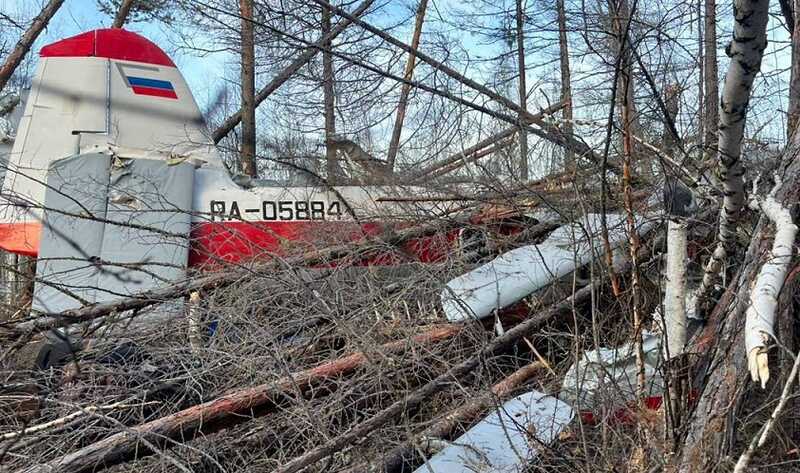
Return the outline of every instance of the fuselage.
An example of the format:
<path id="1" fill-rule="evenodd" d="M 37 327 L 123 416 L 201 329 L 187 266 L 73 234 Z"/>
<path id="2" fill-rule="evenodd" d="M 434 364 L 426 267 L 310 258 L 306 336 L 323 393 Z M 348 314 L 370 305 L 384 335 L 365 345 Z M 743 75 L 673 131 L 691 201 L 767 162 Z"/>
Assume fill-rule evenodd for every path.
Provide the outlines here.
<path id="1" fill-rule="evenodd" d="M 19 254 L 37 256 L 44 213 L 48 166 L 55 160 L 99 150 L 130 159 L 162 159 L 171 162 L 191 162 L 195 167 L 192 195 L 192 226 L 189 265 L 196 265 L 214 261 L 236 261 L 265 254 L 282 253 L 294 245 L 320 245 L 356 239 L 382 231 L 383 225 L 442 210 L 428 205 L 398 203 L 397 195 L 420 195 L 424 190 L 393 187 L 329 187 L 324 185 L 296 187 L 250 185 L 242 187 L 232 179 L 214 144 L 210 141 L 202 115 L 181 73 L 168 55 L 155 44 L 131 31 L 103 28 L 44 46 L 9 160 L 3 188 L 4 205 L 0 211 L 0 248 Z M 436 259 L 441 254 L 433 240 L 415 247 L 422 260 Z"/>

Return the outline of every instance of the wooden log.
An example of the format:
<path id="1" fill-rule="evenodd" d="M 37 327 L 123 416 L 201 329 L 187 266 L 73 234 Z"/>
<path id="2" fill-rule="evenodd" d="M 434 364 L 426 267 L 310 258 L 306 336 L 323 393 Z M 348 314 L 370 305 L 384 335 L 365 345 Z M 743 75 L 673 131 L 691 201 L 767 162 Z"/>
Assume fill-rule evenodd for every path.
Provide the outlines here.
<path id="1" fill-rule="evenodd" d="M 450 437 L 460 424 L 471 421 L 496 404 L 497 400 L 506 398 L 516 389 L 544 368 L 544 363 L 537 361 L 521 368 L 492 386 L 490 390 L 491 395 L 478 398 L 448 413 L 432 425 L 414 436 L 423 439 L 438 439 Z M 381 472 L 388 473 L 399 470 L 403 464 L 416 457 L 415 446 L 411 443 L 404 443 L 391 450 L 376 461 L 368 465 L 360 465 L 340 473 Z"/>
<path id="2" fill-rule="evenodd" d="M 263 408 L 271 404 L 275 406 L 282 404 L 287 398 L 306 395 L 310 388 L 357 370 L 369 361 L 370 353 L 358 352 L 352 354 L 285 377 L 272 382 L 239 390 L 205 403 L 197 405 L 141 425 L 129 428 L 78 450 L 45 463 L 22 469 L 19 473 L 38 473 L 98 471 L 128 458 L 148 455 L 146 442 L 168 448 L 165 440 L 174 438 L 187 439 L 201 431 L 205 434 L 220 426 L 214 422 L 234 416 L 247 416 L 250 410 L 258 407 Z M 416 345 L 429 345 L 455 336 L 463 330 L 463 326 L 456 324 L 445 324 L 410 338 L 384 344 L 378 349 L 383 353 L 402 353 Z"/>

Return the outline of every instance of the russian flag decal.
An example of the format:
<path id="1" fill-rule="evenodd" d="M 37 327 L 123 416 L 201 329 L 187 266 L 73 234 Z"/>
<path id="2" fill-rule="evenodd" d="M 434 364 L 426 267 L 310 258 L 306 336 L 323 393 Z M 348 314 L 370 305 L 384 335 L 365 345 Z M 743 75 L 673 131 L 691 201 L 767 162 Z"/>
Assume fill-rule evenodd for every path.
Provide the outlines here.
<path id="1" fill-rule="evenodd" d="M 164 80 L 153 79 L 141 77 L 130 76 L 126 76 L 126 80 L 136 95 L 145 95 L 173 99 L 178 99 L 177 95 L 171 82 Z"/>

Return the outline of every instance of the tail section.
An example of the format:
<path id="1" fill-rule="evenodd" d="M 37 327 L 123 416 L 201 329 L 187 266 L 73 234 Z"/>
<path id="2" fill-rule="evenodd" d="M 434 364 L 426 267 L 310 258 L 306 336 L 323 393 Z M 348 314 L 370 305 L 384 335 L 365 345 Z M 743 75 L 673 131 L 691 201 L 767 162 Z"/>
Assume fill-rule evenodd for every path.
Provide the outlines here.
<path id="1" fill-rule="evenodd" d="M 87 32 L 43 47 L 32 87 L 9 160 L 2 191 L 4 200 L 0 213 L 0 249 L 33 256 L 37 253 L 43 212 L 47 170 L 52 161 L 85 152 L 102 149 L 136 150 L 137 157 L 161 157 L 189 156 L 205 161 L 207 167 L 223 168 L 216 152 L 206 135 L 202 116 L 184 79 L 170 58 L 155 44 L 135 33 L 119 29 L 104 29 Z"/>

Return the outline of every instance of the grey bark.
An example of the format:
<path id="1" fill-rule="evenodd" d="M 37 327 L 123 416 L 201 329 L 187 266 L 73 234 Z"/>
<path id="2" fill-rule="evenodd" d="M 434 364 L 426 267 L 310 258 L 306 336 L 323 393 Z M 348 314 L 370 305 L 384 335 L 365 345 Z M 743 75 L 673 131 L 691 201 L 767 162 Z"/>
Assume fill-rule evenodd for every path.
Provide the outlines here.
<path id="1" fill-rule="evenodd" d="M 253 17 L 253 0 L 240 0 L 241 34 L 241 88 L 242 122 L 241 165 L 243 174 L 253 177 L 257 177 L 256 154 L 255 89 L 255 53 Z"/>
<path id="2" fill-rule="evenodd" d="M 519 77 L 518 82 L 518 86 L 520 114 L 519 119 L 520 123 L 519 140 L 519 147 L 520 151 L 519 162 L 519 177 L 523 182 L 528 180 L 528 149 L 527 134 L 524 127 L 525 123 L 524 118 L 527 113 L 527 93 L 524 38 L 524 21 L 523 0 L 516 0 L 516 28 L 518 71 Z"/>
<path id="3" fill-rule="evenodd" d="M 336 133 L 335 112 L 334 106 L 335 99 L 334 86 L 333 58 L 330 51 L 332 47 L 332 41 L 328 40 L 323 45 L 323 75 L 322 80 L 324 104 L 325 137 L 326 149 L 326 176 L 329 184 L 333 185 L 337 183 L 341 176 L 341 169 L 337 157 L 337 151 L 332 141 Z M 329 37 L 331 30 L 331 11 L 327 8 L 323 7 L 321 16 L 322 32 L 323 39 Z"/>
<path id="4" fill-rule="evenodd" d="M 566 25 L 566 16 L 564 0 L 557 0 L 557 17 L 559 32 L 559 52 L 560 66 L 561 88 L 561 100 L 564 105 L 562 116 L 564 121 L 562 128 L 566 135 L 572 136 L 574 128 L 572 120 L 573 120 L 571 83 L 571 75 L 569 57 L 569 48 Z M 566 148 L 564 163 L 566 168 L 572 168 L 575 163 L 574 151 Z"/>
<path id="5" fill-rule="evenodd" d="M 664 96 L 664 104 L 668 115 L 665 119 L 664 130 L 662 136 L 662 148 L 670 157 L 674 157 L 677 149 L 678 144 L 675 136 L 670 128 L 668 121 L 675 123 L 679 109 L 680 95 L 680 86 L 677 84 L 671 84 L 665 87 Z"/>
<path id="6" fill-rule="evenodd" d="M 701 150 L 705 150 L 705 109 L 707 105 L 705 101 L 705 43 L 704 45 L 703 10 L 704 0 L 697 0 L 696 6 L 697 26 L 698 56 L 698 99 L 699 99 L 697 120 L 698 122 L 697 143 Z"/>
<path id="7" fill-rule="evenodd" d="M 256 107 L 273 93 L 316 55 L 324 44 L 333 40 L 346 28 L 351 24 L 351 20 L 346 19 L 340 22 L 337 26 L 332 29 L 329 35 L 322 37 L 308 47 L 259 91 L 255 98 L 255 105 Z M 242 110 L 239 110 L 224 121 L 212 134 L 212 139 L 215 144 L 218 143 L 240 123 L 242 119 Z M 351 15 L 356 18 L 360 16 L 373 4 L 375 0 L 364 0 Z"/>
<path id="8" fill-rule="evenodd" d="M 387 155 L 387 167 L 389 173 L 393 173 L 402 130 L 407 108 L 408 98 L 411 89 L 411 85 L 407 83 L 402 83 L 401 92 L 398 104 L 398 108 L 391 139 Z M 427 5 L 427 0 L 421 0 L 418 6 L 416 14 L 414 31 L 411 44 L 412 48 L 418 49 Z M 412 80 L 416 59 L 415 53 L 409 53 L 405 70 L 404 77 L 408 81 Z"/>
<path id="9" fill-rule="evenodd" d="M 704 40 L 704 97 L 703 101 L 705 105 L 703 126 L 705 131 L 704 141 L 704 160 L 709 161 L 716 158 L 718 138 L 719 116 L 718 66 L 717 59 L 716 16 L 716 0 L 705 0 L 705 20 L 703 36 Z"/>
<path id="10" fill-rule="evenodd" d="M 35 41 L 55 14 L 63 4 L 64 0 L 50 0 L 40 13 L 34 20 L 19 40 L 0 68 L 0 92 L 4 89 L 9 80 L 32 46 Z"/>

